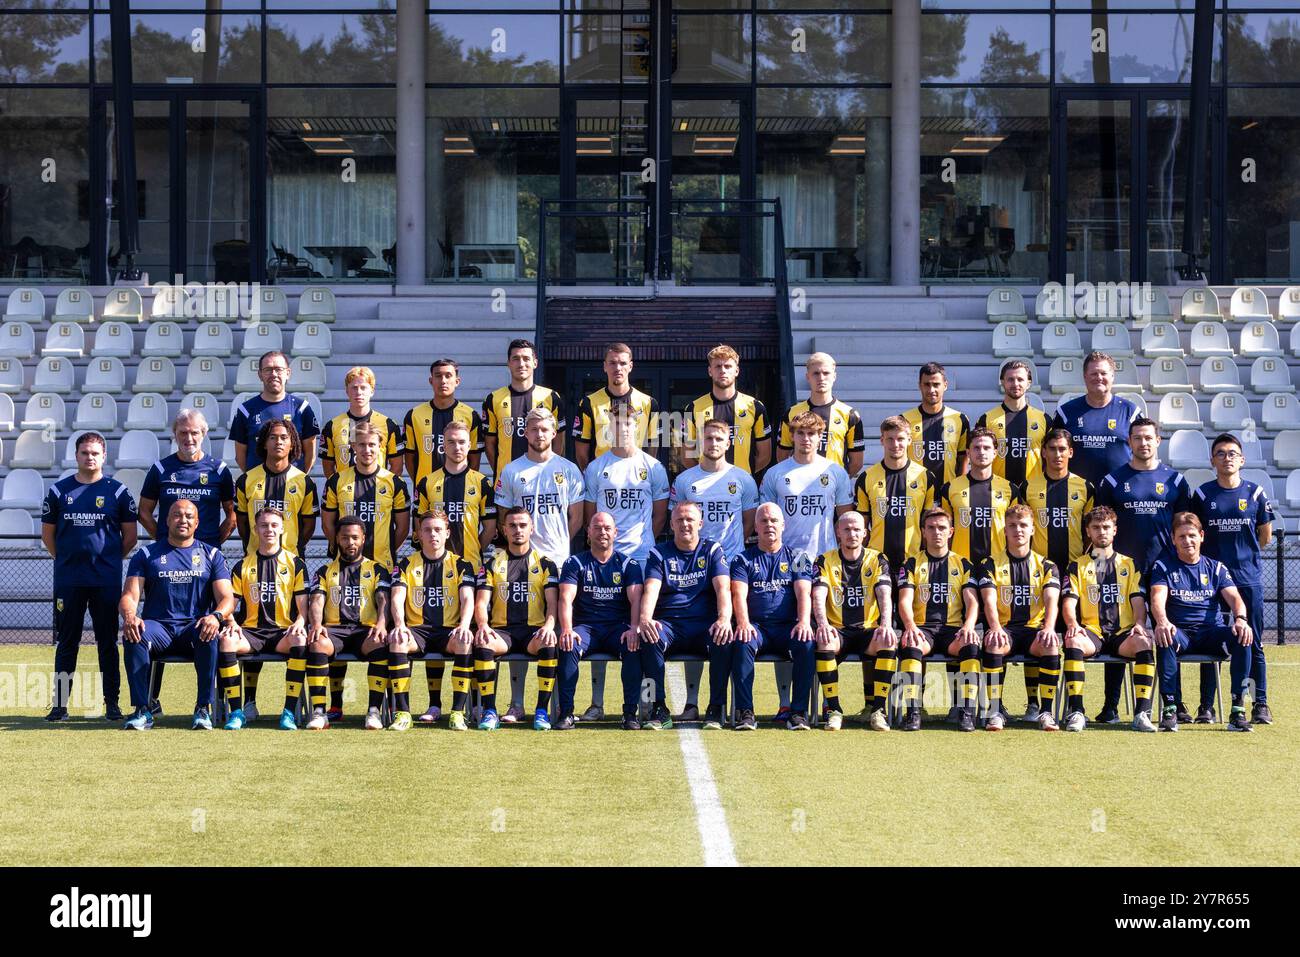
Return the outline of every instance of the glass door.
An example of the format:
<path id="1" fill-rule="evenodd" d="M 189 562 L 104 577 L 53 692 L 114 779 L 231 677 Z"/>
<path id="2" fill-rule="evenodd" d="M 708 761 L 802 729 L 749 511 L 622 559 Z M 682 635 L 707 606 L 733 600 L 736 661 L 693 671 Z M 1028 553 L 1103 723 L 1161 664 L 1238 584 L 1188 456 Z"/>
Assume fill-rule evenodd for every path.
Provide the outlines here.
<path id="1" fill-rule="evenodd" d="M 253 276 L 251 253 L 251 193 L 250 103 L 246 100 L 182 100 L 185 113 L 183 126 L 185 181 L 184 277 L 191 282 L 252 282 Z"/>
<path id="2" fill-rule="evenodd" d="M 1190 99 L 1145 96 L 1141 113 L 1144 162 L 1144 208 L 1146 269 L 1142 279 L 1161 286 L 1179 282 L 1179 268 L 1187 261 L 1182 249 L 1186 207 L 1186 191 L 1191 139 Z M 1204 171 L 1206 186 L 1204 197 L 1200 251 L 1202 265 L 1211 247 L 1211 195 L 1217 179 L 1211 172 L 1211 151 L 1207 148 Z M 1207 145 L 1214 140 L 1207 136 Z"/>
<path id="3" fill-rule="evenodd" d="M 1058 134 L 1064 174 L 1056 180 L 1064 195 L 1058 206 L 1056 221 L 1059 248 L 1064 258 L 1064 274 L 1072 276 L 1075 282 L 1128 280 L 1132 271 L 1134 158 L 1133 105 L 1130 95 L 1108 98 L 1065 98 L 1063 111 L 1058 109 Z"/>

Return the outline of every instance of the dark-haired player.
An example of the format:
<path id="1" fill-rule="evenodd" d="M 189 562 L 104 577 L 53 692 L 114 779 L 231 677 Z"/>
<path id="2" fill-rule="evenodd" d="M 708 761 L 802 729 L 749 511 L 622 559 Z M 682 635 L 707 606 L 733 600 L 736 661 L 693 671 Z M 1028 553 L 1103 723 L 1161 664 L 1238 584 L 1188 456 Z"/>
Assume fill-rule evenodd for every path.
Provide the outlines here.
<path id="1" fill-rule="evenodd" d="M 469 442 L 467 454 L 470 469 L 478 469 L 484 446 L 484 423 L 478 411 L 468 404 L 457 399 L 456 393 L 461 381 L 456 360 L 448 358 L 438 358 L 430 365 L 429 382 L 433 390 L 433 399 L 406 412 L 403 426 L 407 472 L 415 486 L 443 465 L 444 454 L 443 441 L 447 427 L 454 423 L 460 423 L 468 430 Z"/>
<path id="2" fill-rule="evenodd" d="M 942 486 L 964 472 L 964 460 L 971 426 L 966 415 L 946 405 L 944 400 L 948 385 L 945 367 L 933 361 L 920 366 L 918 382 L 921 401 L 919 405 L 903 413 L 902 417 L 908 424 L 910 440 L 906 450 L 910 459 L 926 468 L 935 487 Z"/>
<path id="3" fill-rule="evenodd" d="M 535 383 L 534 376 L 538 363 L 536 348 L 528 339 L 515 339 L 508 344 L 507 357 L 511 381 L 493 392 L 484 400 L 482 418 L 487 459 L 495 475 L 499 480 L 508 464 L 525 455 L 529 447 L 525 426 L 528 414 L 535 408 L 547 409 L 552 415 L 555 423 L 551 447 L 558 455 L 563 453 L 566 422 L 559 393 Z"/>
<path id="4" fill-rule="evenodd" d="M 997 452 L 993 465 L 995 474 L 1008 480 L 1013 487 L 1023 487 L 1025 483 L 1039 473 L 1041 443 L 1049 425 L 1043 412 L 1028 403 L 1027 394 L 1032 384 L 1033 370 L 1032 364 L 1020 359 L 1012 359 L 1002 366 L 1000 377 L 1004 398 L 1000 403 L 980 416 L 975 428 L 986 428 L 994 433 Z"/>

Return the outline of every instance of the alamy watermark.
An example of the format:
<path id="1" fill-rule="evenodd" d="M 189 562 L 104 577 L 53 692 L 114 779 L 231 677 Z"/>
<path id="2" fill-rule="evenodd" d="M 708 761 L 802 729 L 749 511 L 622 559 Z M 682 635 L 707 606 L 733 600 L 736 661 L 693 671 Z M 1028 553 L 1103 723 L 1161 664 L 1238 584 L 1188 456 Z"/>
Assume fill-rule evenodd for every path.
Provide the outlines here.
<path id="1" fill-rule="evenodd" d="M 1050 282 L 1045 284 L 1039 296 L 1037 310 L 1039 318 L 1045 320 L 1071 318 L 1112 320 L 1149 319 L 1153 315 L 1158 293 L 1150 283 L 1120 282 L 1075 282 L 1073 274 L 1066 274 L 1066 283 Z"/>

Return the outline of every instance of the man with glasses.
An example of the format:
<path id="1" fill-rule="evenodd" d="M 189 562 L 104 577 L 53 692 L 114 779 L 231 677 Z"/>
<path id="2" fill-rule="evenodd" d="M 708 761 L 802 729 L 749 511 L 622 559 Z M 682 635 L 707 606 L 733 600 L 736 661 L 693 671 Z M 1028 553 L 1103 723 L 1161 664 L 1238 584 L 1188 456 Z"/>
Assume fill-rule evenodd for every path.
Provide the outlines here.
<path id="1" fill-rule="evenodd" d="M 253 441 L 266 423 L 277 419 L 291 421 L 301 441 L 301 456 L 291 463 L 305 473 L 310 473 L 316 459 L 318 437 L 321 430 L 314 411 L 306 399 L 286 392 L 291 373 L 288 358 L 283 352 L 271 351 L 260 356 L 257 373 L 263 385 L 262 393 L 240 404 L 231 425 L 230 438 L 235 442 L 237 463 L 242 471 L 248 471 L 262 464 L 262 458 Z"/>

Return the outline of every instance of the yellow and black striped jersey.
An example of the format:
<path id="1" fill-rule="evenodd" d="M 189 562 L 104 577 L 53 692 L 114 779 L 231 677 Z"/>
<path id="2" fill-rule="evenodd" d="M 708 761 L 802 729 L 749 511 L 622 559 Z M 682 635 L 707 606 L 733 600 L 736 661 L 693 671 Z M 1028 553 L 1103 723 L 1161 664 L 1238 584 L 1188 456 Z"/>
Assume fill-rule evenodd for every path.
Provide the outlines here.
<path id="1" fill-rule="evenodd" d="M 442 509 L 448 516 L 450 525 L 447 549 L 461 556 L 477 570 L 481 562 L 483 522 L 496 518 L 493 484 L 479 471 L 467 468 L 459 473 L 449 473 L 442 467 L 418 482 L 416 493 L 416 519 L 436 507 Z"/>
<path id="2" fill-rule="evenodd" d="M 552 561 L 533 548 L 523 555 L 518 556 L 503 547 L 479 570 L 476 590 L 490 592 L 489 613 L 489 624 L 494 628 L 517 626 L 540 626 L 545 623 L 547 612 L 546 594 L 549 590 L 558 596 L 558 570 Z"/>
<path id="3" fill-rule="evenodd" d="M 945 510 L 953 520 L 955 529 L 950 548 L 969 561 L 977 568 L 989 557 L 1002 558 L 1006 553 L 1005 515 L 1007 508 L 1021 500 L 1017 490 L 1005 479 L 995 475 L 983 480 L 976 480 L 967 475 L 959 477 L 936 491 L 933 498 L 933 504 Z"/>
<path id="4" fill-rule="evenodd" d="M 397 511 L 409 511 L 410 502 L 405 481 L 383 467 L 368 475 L 360 473 L 354 468 L 346 468 L 336 472 L 326 481 L 324 511 L 333 513 L 339 517 L 353 515 L 361 519 L 366 527 L 367 535 L 364 548 L 365 557 L 375 559 L 388 569 L 393 566 L 400 543 L 394 541 L 394 522 Z M 332 556 L 335 552 L 335 546 L 331 541 L 329 551 Z"/>
<path id="5" fill-rule="evenodd" d="M 880 612 L 876 592 L 877 586 L 891 587 L 892 582 L 887 561 L 882 554 L 871 548 L 864 548 L 856 561 L 846 559 L 838 549 L 829 550 L 817 558 L 813 582 L 814 588 L 826 588 L 826 622 L 836 629 L 847 628 L 865 629 L 874 627 L 880 622 Z"/>
<path id="6" fill-rule="evenodd" d="M 482 452 L 484 448 L 484 424 L 479 412 L 467 403 L 457 401 L 447 409 L 436 408 L 431 401 L 422 404 L 407 412 L 403 427 L 406 450 L 416 454 L 416 467 L 411 481 L 416 482 L 443 466 L 443 432 L 453 421 L 463 423 L 469 430 L 469 453 Z"/>
<path id="7" fill-rule="evenodd" d="M 339 626 L 350 627 L 372 626 L 377 622 L 378 610 L 377 596 L 382 593 L 386 594 L 390 587 L 390 577 L 387 568 L 373 560 L 364 557 L 355 562 L 348 564 L 337 558 L 318 569 L 312 584 L 312 594 L 325 596 L 322 623 L 327 627 Z"/>
<path id="8" fill-rule="evenodd" d="M 235 510 L 246 517 L 250 532 L 245 554 L 251 555 L 257 551 L 258 543 L 255 527 L 257 513 L 267 507 L 275 507 L 284 513 L 282 547 L 297 555 L 306 543 L 299 541 L 300 518 L 318 515 L 319 507 L 318 492 L 314 481 L 294 465 L 279 473 L 271 473 L 265 465 L 260 465 L 240 475 L 235 484 Z"/>
<path id="9" fill-rule="evenodd" d="M 653 450 L 660 445 L 660 419 L 657 401 L 652 397 L 633 388 L 621 396 L 614 396 L 606 387 L 589 394 L 580 401 L 573 425 L 575 441 L 590 446 L 592 461 L 611 449 L 614 437 L 610 427 L 611 411 L 630 410 L 636 424 L 636 441 L 638 448 Z"/>
<path id="10" fill-rule="evenodd" d="M 797 416 L 810 411 L 821 417 L 827 426 L 821 434 L 818 453 L 830 461 L 847 469 L 849 453 L 863 451 L 865 447 L 865 434 L 861 417 L 853 407 L 843 401 L 835 400 L 825 405 L 812 405 L 809 399 L 797 403 L 789 409 L 781 425 L 779 437 L 779 448 L 793 451 L 793 436 L 789 423 Z"/>
<path id="11" fill-rule="evenodd" d="M 899 569 L 906 558 L 920 547 L 920 516 L 933 487 L 931 476 L 923 466 L 909 461 L 905 468 L 890 469 L 882 462 L 870 466 L 859 476 L 855 485 L 855 509 L 863 515 L 866 527 L 868 547 L 884 554 L 894 569 Z"/>
<path id="12" fill-rule="evenodd" d="M 1046 611 L 1044 597 L 1047 589 L 1060 589 L 1060 579 L 1058 569 L 1051 561 L 1031 550 L 1025 557 L 1016 558 L 1008 554 L 985 561 L 979 573 L 979 585 L 981 589 L 995 589 L 999 622 L 1004 626 L 1042 628 Z"/>
<path id="13" fill-rule="evenodd" d="M 402 607 L 405 621 L 408 626 L 431 626 L 453 629 L 459 626 L 464 608 L 462 604 L 462 589 L 467 589 L 470 606 L 477 582 L 475 570 L 470 563 L 451 551 L 444 551 L 443 555 L 435 559 L 418 552 L 404 557 L 398 565 L 393 584 L 404 590 Z"/>
<path id="14" fill-rule="evenodd" d="M 771 430 L 764 404 L 753 397 L 738 392 L 732 399 L 717 399 L 711 392 L 694 400 L 685 412 L 685 435 L 687 450 L 694 450 L 694 457 L 699 458 L 698 443 L 700 432 L 706 422 L 713 420 L 721 421 L 731 427 L 731 443 L 726 454 L 726 460 L 752 475 L 754 471 L 756 445 L 769 439 Z"/>
<path id="15" fill-rule="evenodd" d="M 555 417 L 557 432 L 563 432 L 567 425 L 560 396 L 551 389 L 538 385 L 525 392 L 516 392 L 510 384 L 497 389 L 486 398 L 483 405 L 483 424 L 485 435 L 495 437 L 497 445 L 496 461 L 491 464 L 494 476 L 499 478 L 509 463 L 527 452 L 527 440 L 525 434 L 526 417 L 532 409 L 538 407 L 548 409 Z"/>
<path id="16" fill-rule="evenodd" d="M 1135 618 L 1131 600 L 1135 596 L 1146 598 L 1146 591 L 1135 563 L 1130 557 L 1114 551 L 1110 558 L 1098 558 L 1086 553 L 1070 564 L 1065 585 L 1065 594 L 1077 600 L 1075 615 L 1080 625 L 1103 637 L 1125 633 L 1135 625 Z"/>
<path id="17" fill-rule="evenodd" d="M 1021 411 L 1011 411 L 1001 403 L 983 414 L 976 424 L 976 428 L 984 427 L 993 431 L 996 437 L 996 457 L 993 463 L 994 473 L 1006 479 L 1018 488 L 1041 471 L 1041 442 L 1049 427 L 1045 413 L 1029 404 Z"/>
<path id="18" fill-rule="evenodd" d="M 909 557 L 905 564 L 901 585 L 913 589 L 912 598 L 913 619 L 918 626 L 942 626 L 961 627 L 965 618 L 964 593 L 968 590 L 975 592 L 978 588 L 978 581 L 973 568 L 968 561 L 950 550 L 946 555 L 936 558 L 924 550 Z"/>
<path id="19" fill-rule="evenodd" d="M 1033 550 L 1050 559 L 1060 569 L 1064 569 L 1089 547 L 1082 519 L 1093 506 L 1093 486 L 1085 479 L 1070 472 L 1062 479 L 1051 479 L 1042 471 L 1025 485 L 1024 501 L 1034 512 L 1035 523 L 1032 544 Z"/>
<path id="20" fill-rule="evenodd" d="M 239 602 L 235 620 L 241 627 L 286 629 L 298 618 L 297 599 L 309 593 L 309 579 L 306 564 L 289 550 L 282 548 L 272 555 L 265 556 L 255 550 L 234 565 L 231 578 L 232 591 Z"/>
<path id="21" fill-rule="evenodd" d="M 322 433 L 322 443 L 321 460 L 335 462 L 336 470 L 352 466 L 353 458 L 351 442 L 355 425 L 366 420 L 379 431 L 380 437 L 379 465 L 383 468 L 389 467 L 390 463 L 405 451 L 405 442 L 401 431 L 392 419 L 372 408 L 367 416 L 359 418 L 346 411 L 336 416 L 327 423 Z"/>
<path id="22" fill-rule="evenodd" d="M 911 428 L 911 440 L 908 447 L 909 459 L 927 468 L 936 487 L 951 481 L 957 476 L 957 466 L 960 455 L 966 451 L 970 427 L 966 414 L 945 406 L 935 413 L 927 413 L 919 406 L 902 413 Z"/>

